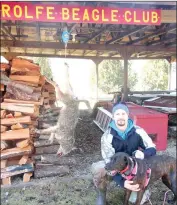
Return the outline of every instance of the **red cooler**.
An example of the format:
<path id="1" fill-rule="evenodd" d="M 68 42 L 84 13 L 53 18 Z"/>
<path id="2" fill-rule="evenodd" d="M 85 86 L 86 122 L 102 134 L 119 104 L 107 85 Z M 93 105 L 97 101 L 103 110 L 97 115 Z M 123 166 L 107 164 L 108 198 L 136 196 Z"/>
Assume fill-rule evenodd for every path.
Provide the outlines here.
<path id="1" fill-rule="evenodd" d="M 156 145 L 157 150 L 160 151 L 165 150 L 167 146 L 167 142 L 168 126 L 168 115 L 163 113 L 158 112 L 158 111 L 147 108 L 130 102 L 131 103 L 127 103 L 127 105 L 130 111 L 130 117 L 134 122 L 137 125 L 143 128 L 148 134 Z"/>

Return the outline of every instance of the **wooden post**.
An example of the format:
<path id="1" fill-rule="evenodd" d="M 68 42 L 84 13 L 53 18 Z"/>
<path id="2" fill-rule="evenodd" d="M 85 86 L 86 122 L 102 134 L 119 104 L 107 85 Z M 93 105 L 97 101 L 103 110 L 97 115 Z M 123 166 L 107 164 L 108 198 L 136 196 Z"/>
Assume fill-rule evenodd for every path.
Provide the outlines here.
<path id="1" fill-rule="evenodd" d="M 124 48 L 120 50 L 119 51 L 120 54 L 124 60 L 124 83 L 123 92 L 123 96 L 121 100 L 123 100 L 125 103 L 128 99 L 128 60 L 131 56 L 133 52 L 133 49 L 129 48 L 125 48 L 127 47 Z"/>
<path id="2" fill-rule="evenodd" d="M 169 62 L 169 60 L 166 61 L 168 61 L 170 65 L 169 64 L 168 75 L 168 89 L 171 90 L 171 75 L 172 67 L 171 58 Z"/>
<path id="3" fill-rule="evenodd" d="M 123 96 L 123 100 L 126 102 L 128 99 L 128 59 L 126 56 L 124 59 L 124 83 L 123 92 L 124 90 Z"/>
<path id="4" fill-rule="evenodd" d="M 98 90 L 99 76 L 99 70 L 98 72 L 99 64 L 103 61 L 101 60 L 91 60 L 95 63 L 96 67 L 96 98 L 98 102 Z"/>

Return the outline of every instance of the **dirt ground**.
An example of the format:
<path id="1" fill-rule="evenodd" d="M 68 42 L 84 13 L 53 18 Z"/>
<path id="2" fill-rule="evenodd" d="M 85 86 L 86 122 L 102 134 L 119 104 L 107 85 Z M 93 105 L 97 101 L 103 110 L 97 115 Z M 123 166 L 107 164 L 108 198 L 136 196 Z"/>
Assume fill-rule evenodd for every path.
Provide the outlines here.
<path id="1" fill-rule="evenodd" d="M 79 149 L 70 154 L 70 156 L 75 156 L 77 162 L 77 167 L 70 167 L 71 171 L 69 175 L 62 177 L 54 177 L 38 179 L 34 179 L 32 178 L 30 182 L 26 183 L 22 183 L 22 177 L 16 177 L 12 178 L 12 185 L 2 187 L 1 192 L 1 203 L 4 205 L 39 205 L 43 204 L 50 205 L 94 205 L 96 196 L 92 182 L 92 177 L 90 171 L 90 167 L 92 163 L 97 161 L 101 159 L 100 144 L 100 139 L 103 132 L 93 123 L 93 119 L 88 116 L 86 112 L 82 113 L 81 118 L 85 115 L 84 120 L 80 120 L 77 126 L 75 135 L 76 139 L 76 145 Z M 116 186 L 113 181 L 108 188 L 107 199 L 108 205 L 123 205 L 123 201 L 124 191 Z M 162 205 L 163 201 L 164 193 L 168 190 L 165 186 L 161 181 L 156 181 L 150 188 L 151 194 L 151 201 L 153 205 Z M 164 152 L 159 152 L 158 154 L 165 153 L 172 156 L 176 156 L 176 139 L 172 138 L 168 140 L 168 149 Z M 145 203 L 148 205 L 151 203 Z"/>

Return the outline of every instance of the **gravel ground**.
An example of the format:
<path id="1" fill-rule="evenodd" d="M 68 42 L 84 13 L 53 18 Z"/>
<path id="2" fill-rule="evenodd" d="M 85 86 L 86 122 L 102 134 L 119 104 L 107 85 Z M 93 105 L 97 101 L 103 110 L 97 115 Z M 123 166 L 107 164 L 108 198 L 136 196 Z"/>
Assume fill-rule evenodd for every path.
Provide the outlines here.
<path id="1" fill-rule="evenodd" d="M 34 179 L 32 178 L 30 182 L 26 183 L 22 183 L 22 177 L 16 177 L 12 178 L 12 185 L 2 187 L 1 192 L 1 201 L 3 205 L 38 205 L 42 204 L 53 205 L 94 205 L 96 196 L 92 182 L 92 179 L 90 171 L 90 167 L 92 163 L 97 161 L 101 159 L 100 146 L 100 140 L 102 133 L 98 127 L 93 123 L 92 119 L 85 115 L 84 120 L 80 120 L 77 126 L 75 135 L 76 139 L 76 145 L 79 149 L 71 153 L 70 152 L 70 156 L 75 156 L 82 163 L 78 163 L 76 167 L 71 167 L 71 172 L 68 176 L 62 177 L 54 177 L 38 179 Z M 151 201 L 153 205 L 162 205 L 163 201 L 164 193 L 168 190 L 164 184 L 159 180 L 153 184 L 150 188 L 151 194 Z M 123 199 L 124 191 L 118 187 L 117 188 L 113 182 L 109 186 L 107 196 L 108 205 L 123 205 Z M 176 156 L 176 139 L 170 138 L 168 141 L 168 145 L 167 150 L 162 152 L 158 152 L 158 154 L 165 154 L 173 156 Z M 83 119 L 83 112 L 81 117 Z M 148 205 L 149 203 L 145 203 Z"/>

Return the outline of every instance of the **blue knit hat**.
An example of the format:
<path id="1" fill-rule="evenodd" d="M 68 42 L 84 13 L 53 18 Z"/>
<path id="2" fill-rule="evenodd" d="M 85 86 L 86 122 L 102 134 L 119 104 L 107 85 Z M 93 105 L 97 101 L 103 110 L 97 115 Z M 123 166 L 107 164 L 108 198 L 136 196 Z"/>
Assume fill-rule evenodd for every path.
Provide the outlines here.
<path id="1" fill-rule="evenodd" d="M 124 104 L 122 103 L 121 103 L 114 105 L 114 106 L 112 110 L 112 114 L 114 114 L 116 110 L 117 111 L 119 109 L 120 109 L 124 110 L 127 114 L 128 115 L 129 115 L 129 111 L 128 107 Z"/>

